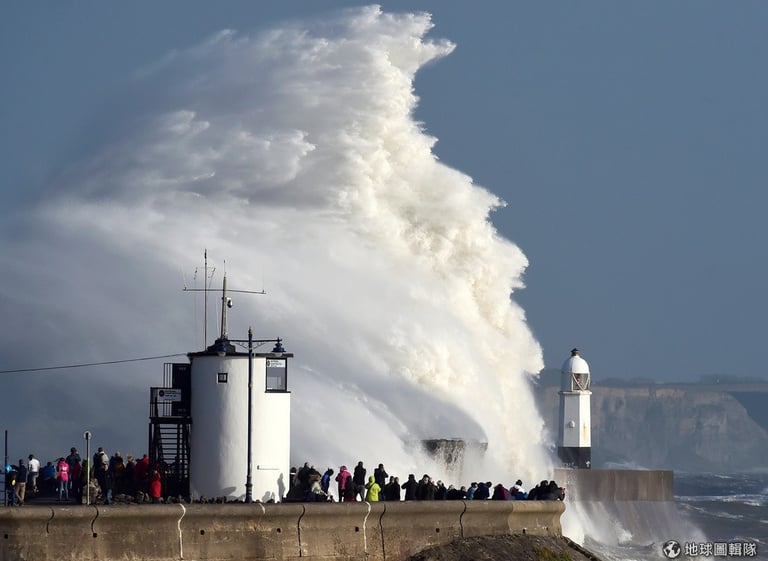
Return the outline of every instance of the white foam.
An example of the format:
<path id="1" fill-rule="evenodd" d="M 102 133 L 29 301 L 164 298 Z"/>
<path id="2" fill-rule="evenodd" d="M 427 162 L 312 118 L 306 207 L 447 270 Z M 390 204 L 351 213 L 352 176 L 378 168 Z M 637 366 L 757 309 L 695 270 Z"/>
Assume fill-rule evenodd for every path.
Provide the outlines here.
<path id="1" fill-rule="evenodd" d="M 51 343 L 47 350 L 58 364 L 201 349 L 201 301 L 181 292 L 181 271 L 190 277 L 207 247 L 219 286 L 225 258 L 230 288 L 268 291 L 267 297 L 237 296 L 229 318 L 229 336 L 244 338 L 250 324 L 258 337 L 284 336 L 286 348 L 296 354 L 289 377 L 293 398 L 293 461 L 335 466 L 359 459 L 388 462 L 392 471 L 405 475 L 423 461 L 402 443 L 425 437 L 463 437 L 488 441 L 487 461 L 477 478 L 538 480 L 551 472 L 541 418 L 535 408 L 528 377 L 542 368 L 542 352 L 525 322 L 525 313 L 509 295 L 522 287 L 527 260 L 520 249 L 497 233 L 488 216 L 504 203 L 469 177 L 438 161 L 431 149 L 434 141 L 414 119 L 414 75 L 421 66 L 450 53 L 454 45 L 426 37 L 433 24 L 426 14 L 388 14 L 370 6 L 351 10 L 327 21 L 295 23 L 249 37 L 228 30 L 189 50 L 177 52 L 142 73 L 141 82 L 124 95 L 144 104 L 121 103 L 111 133 L 52 182 L 48 199 L 10 225 L 3 253 L 3 288 L 27 306 L 15 332 L 1 343 L 6 355 L 18 356 L 30 332 Z M 65 387 L 63 400 L 77 410 L 79 424 L 109 417 L 97 430 L 106 447 L 144 449 L 146 387 L 160 384 L 160 369 L 137 369 L 121 383 L 105 375 L 78 378 L 92 391 L 106 397 L 95 400 Z M 55 427 L 72 412 L 39 411 L 42 425 Z M 118 393 L 126 407 L 116 410 L 105 405 Z M 54 435 L 69 447 L 70 436 Z"/>

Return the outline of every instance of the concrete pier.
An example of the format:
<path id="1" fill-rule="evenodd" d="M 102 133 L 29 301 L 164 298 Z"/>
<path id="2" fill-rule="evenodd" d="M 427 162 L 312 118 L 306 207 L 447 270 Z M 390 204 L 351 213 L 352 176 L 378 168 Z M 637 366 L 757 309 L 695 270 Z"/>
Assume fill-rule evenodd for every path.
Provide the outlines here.
<path id="1" fill-rule="evenodd" d="M 693 530 L 684 523 L 675 503 L 673 493 L 673 472 L 664 470 L 555 469 L 555 479 L 566 488 L 567 514 L 561 522 L 570 531 L 575 523 L 588 536 L 603 543 L 627 541 L 641 545 L 661 542 L 681 535 L 695 535 Z"/>
<path id="2" fill-rule="evenodd" d="M 558 483 L 565 485 L 569 499 L 575 501 L 673 501 L 673 472 L 669 470 L 628 470 L 606 469 L 574 469 L 560 468 L 555 470 L 555 478 Z"/>
<path id="3" fill-rule="evenodd" d="M 412 502 L 186 505 L 138 505 L 6 508 L 0 511 L 0 558 L 4 561 L 96 561 L 125 560 L 160 561 L 221 561 L 225 560 L 254 561 L 302 559 L 312 561 L 402 561 L 426 547 L 443 544 L 465 537 L 522 534 L 561 536 L 560 518 L 566 505 L 559 501 L 416 501 Z"/>

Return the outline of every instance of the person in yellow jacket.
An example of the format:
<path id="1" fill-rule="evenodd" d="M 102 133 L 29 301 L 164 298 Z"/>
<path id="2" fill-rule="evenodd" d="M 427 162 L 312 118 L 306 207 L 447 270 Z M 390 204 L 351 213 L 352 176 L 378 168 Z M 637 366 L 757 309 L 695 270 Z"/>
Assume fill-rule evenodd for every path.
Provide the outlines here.
<path id="1" fill-rule="evenodd" d="M 369 502 L 379 502 L 379 495 L 381 488 L 378 483 L 375 482 L 375 478 L 370 475 L 368 483 L 364 486 L 367 490 L 365 500 Z"/>

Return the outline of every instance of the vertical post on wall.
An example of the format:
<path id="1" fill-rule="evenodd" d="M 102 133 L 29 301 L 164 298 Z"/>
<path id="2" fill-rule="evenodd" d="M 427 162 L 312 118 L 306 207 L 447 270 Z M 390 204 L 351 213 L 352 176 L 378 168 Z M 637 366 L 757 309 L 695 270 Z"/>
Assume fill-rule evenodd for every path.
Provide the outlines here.
<path id="1" fill-rule="evenodd" d="M 86 474 L 86 504 L 90 506 L 90 449 L 91 431 L 85 431 L 84 436 L 86 443 L 86 455 L 83 468 Z"/>
<path id="2" fill-rule="evenodd" d="M 248 409 L 247 430 L 247 477 L 245 486 L 246 490 L 245 503 L 252 503 L 252 411 L 253 374 L 253 337 L 252 328 L 249 326 L 248 337 L 248 351 L 249 355 L 248 372 L 248 390 L 247 405 Z"/>
<path id="3" fill-rule="evenodd" d="M 8 431 L 7 428 L 4 432 L 4 461 L 3 465 L 4 477 L 4 484 L 8 475 L 7 469 L 8 463 Z M 8 507 L 8 494 L 5 488 L 3 491 L 4 501 L 4 506 Z"/>

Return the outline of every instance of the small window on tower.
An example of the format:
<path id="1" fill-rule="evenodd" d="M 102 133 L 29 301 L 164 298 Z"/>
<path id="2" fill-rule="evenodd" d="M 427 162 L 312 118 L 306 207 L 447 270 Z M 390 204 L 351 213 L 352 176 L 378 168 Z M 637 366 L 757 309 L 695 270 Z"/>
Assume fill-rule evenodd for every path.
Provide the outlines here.
<path id="1" fill-rule="evenodd" d="M 266 391 L 287 391 L 287 359 L 267 359 L 266 364 Z"/>
<path id="2" fill-rule="evenodd" d="M 227 383 L 228 379 L 228 373 L 226 372 L 219 372 L 217 376 L 217 382 L 220 383 Z"/>

